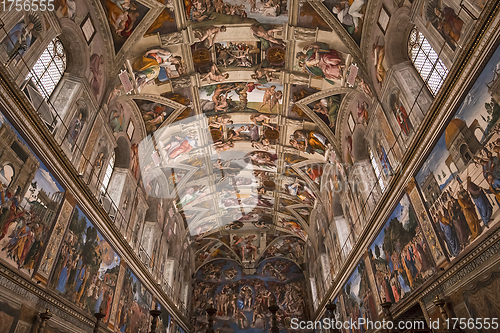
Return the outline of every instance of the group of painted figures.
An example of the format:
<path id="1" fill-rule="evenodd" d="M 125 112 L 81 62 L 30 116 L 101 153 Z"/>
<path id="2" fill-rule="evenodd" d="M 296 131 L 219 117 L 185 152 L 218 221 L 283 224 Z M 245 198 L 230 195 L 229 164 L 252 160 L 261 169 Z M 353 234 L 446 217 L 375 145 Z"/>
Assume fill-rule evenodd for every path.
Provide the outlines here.
<path id="1" fill-rule="evenodd" d="M 399 302 L 404 296 L 423 282 L 433 273 L 433 264 L 428 247 L 420 228 L 417 228 L 415 236 L 404 247 L 398 240 L 390 253 L 385 251 L 385 261 L 379 258 L 373 259 L 375 268 L 375 277 L 377 286 L 381 299 L 395 303 Z"/>
<path id="2" fill-rule="evenodd" d="M 455 179 L 459 183 L 456 193 L 449 187 L 443 192 L 430 209 L 431 215 L 438 225 L 437 230 L 443 240 L 445 240 L 448 250 L 451 256 L 457 256 L 463 249 L 480 235 L 485 227 L 488 228 L 493 219 L 493 206 L 487 194 L 493 195 L 498 206 L 500 206 L 500 166 L 499 162 L 500 146 L 500 140 L 496 140 L 483 148 L 482 150 L 473 160 L 476 165 L 480 166 L 487 187 L 482 187 L 478 185 L 473 181 L 471 176 L 467 176 L 466 180 L 464 183 L 458 175 Z M 483 181 L 479 180 L 476 182 L 480 183 Z"/>
<path id="3" fill-rule="evenodd" d="M 262 270 L 262 277 L 251 276 L 241 279 L 229 274 L 233 278 L 227 278 L 221 283 L 208 280 L 197 282 L 193 293 L 193 305 L 195 321 L 195 332 L 204 332 L 207 327 L 207 319 L 204 309 L 211 304 L 216 310 L 217 331 L 232 330 L 237 329 L 244 330 L 252 328 L 266 331 L 270 326 L 270 313 L 268 309 L 270 305 L 275 304 L 279 307 L 277 314 L 278 323 L 281 328 L 290 327 L 290 322 L 293 317 L 302 318 L 305 304 L 306 294 L 305 284 L 303 280 L 298 280 L 286 283 L 276 282 L 270 271 L 264 268 L 272 265 L 275 270 L 279 270 L 288 280 L 291 274 L 290 265 L 295 265 L 286 261 L 273 262 L 269 262 Z M 207 278 L 211 276 L 209 271 L 213 271 L 213 267 L 209 270 L 210 264 L 201 268 Z M 221 271 L 226 275 L 231 268 Z M 222 275 L 219 266 L 215 264 L 219 269 L 218 275 Z"/>
<path id="4" fill-rule="evenodd" d="M 31 207 L 28 205 L 22 208 L 21 203 L 23 199 L 21 196 L 21 188 L 17 187 L 16 191 L 12 193 L 4 187 L 3 183 L 0 180 L 0 200 L 1 204 L 0 223 L 0 241 L 1 251 L 6 253 L 7 258 L 11 259 L 20 268 L 27 269 L 29 274 L 33 270 L 38 261 L 41 247 L 43 246 L 47 235 L 47 227 L 52 222 L 53 214 L 47 214 L 47 209 L 41 206 Z"/>

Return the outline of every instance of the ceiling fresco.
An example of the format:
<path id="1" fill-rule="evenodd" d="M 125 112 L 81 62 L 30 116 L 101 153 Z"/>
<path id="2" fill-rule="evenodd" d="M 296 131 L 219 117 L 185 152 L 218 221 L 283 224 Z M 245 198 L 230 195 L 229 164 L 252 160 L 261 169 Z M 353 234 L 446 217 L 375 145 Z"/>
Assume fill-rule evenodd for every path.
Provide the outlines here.
<path id="1" fill-rule="evenodd" d="M 134 136 L 133 156 L 147 195 L 171 201 L 184 221 L 187 236 L 195 254 L 197 268 L 214 259 L 228 259 L 251 265 L 272 257 L 284 257 L 300 264 L 304 262 L 303 255 L 317 218 L 314 209 L 318 204 L 330 208 L 332 197 L 321 193 L 323 175 L 335 156 L 342 156 L 342 129 L 347 122 L 346 112 L 353 112 L 356 124 L 368 123 L 370 113 L 371 89 L 362 59 L 357 59 L 366 3 L 356 0 L 350 7 L 357 7 L 351 26 L 343 21 L 344 30 L 332 29 L 330 20 L 339 17 L 330 9 L 326 16 L 324 8 L 348 5 L 325 2 L 322 10 L 310 2 L 274 0 L 265 1 L 215 0 L 202 1 L 148 0 L 126 1 L 102 0 L 104 23 L 109 29 L 116 55 L 124 54 L 107 101 L 110 109 L 109 122 L 115 134 Z M 352 38 L 358 43 L 345 43 Z"/>

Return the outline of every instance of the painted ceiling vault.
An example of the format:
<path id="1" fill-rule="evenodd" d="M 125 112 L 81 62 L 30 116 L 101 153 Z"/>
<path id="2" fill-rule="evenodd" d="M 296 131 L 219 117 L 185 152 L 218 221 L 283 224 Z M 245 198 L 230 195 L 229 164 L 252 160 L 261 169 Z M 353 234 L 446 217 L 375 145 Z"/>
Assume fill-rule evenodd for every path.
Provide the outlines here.
<path id="1" fill-rule="evenodd" d="M 321 193 L 325 183 L 333 181 L 325 172 L 343 173 L 342 152 L 348 126 L 366 126 L 370 117 L 374 86 L 360 48 L 366 38 L 371 38 L 363 28 L 371 17 L 370 8 L 379 4 L 362 0 L 350 1 L 352 21 L 340 22 L 334 8 L 345 4 L 331 2 L 287 0 L 184 0 L 104 0 L 91 2 L 103 29 L 105 51 L 109 56 L 100 60 L 108 70 L 105 106 L 109 115 L 108 121 L 115 135 L 127 135 L 131 142 L 132 172 L 136 178 L 140 176 L 151 201 L 158 200 L 149 209 L 163 210 L 165 200 L 182 216 L 189 242 L 194 248 L 197 267 L 217 258 L 231 259 L 255 267 L 264 259 L 284 256 L 300 265 L 305 262 L 305 248 L 311 246 L 317 250 L 311 219 L 332 214 L 332 192 Z M 332 163 L 339 163 L 337 168 L 328 167 Z"/>

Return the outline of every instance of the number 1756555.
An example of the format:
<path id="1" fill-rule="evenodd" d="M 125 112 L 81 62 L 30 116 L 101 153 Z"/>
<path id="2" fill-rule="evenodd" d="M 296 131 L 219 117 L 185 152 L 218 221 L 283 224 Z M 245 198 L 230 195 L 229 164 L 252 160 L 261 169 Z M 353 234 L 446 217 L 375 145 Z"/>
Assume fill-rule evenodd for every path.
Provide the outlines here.
<path id="1" fill-rule="evenodd" d="M 28 12 L 35 11 L 54 11 L 54 0 L 0 0 L 0 4 L 1 4 L 0 8 L 4 11 L 24 11 Z"/>

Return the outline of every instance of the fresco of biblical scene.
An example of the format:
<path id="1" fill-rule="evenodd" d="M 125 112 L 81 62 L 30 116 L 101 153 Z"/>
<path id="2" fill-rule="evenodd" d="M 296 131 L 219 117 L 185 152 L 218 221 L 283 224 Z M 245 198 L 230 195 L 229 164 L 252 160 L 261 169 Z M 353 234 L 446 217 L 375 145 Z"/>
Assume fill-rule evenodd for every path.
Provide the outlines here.
<path id="1" fill-rule="evenodd" d="M 173 124 L 180 122 L 189 122 L 195 114 L 193 107 L 192 100 L 192 95 L 189 88 L 176 89 L 178 90 L 173 92 L 161 94 L 161 96 L 169 99 L 180 104 L 187 106 L 176 118 L 172 123 Z"/>
<path id="2" fill-rule="evenodd" d="M 322 98 L 307 105 L 331 130 L 335 134 L 335 126 L 338 114 L 340 107 L 344 94 L 339 94 Z"/>
<path id="3" fill-rule="evenodd" d="M 425 9 L 425 17 L 437 30 L 445 40 L 450 47 L 455 51 L 461 36 L 462 30 L 464 26 L 464 22 L 458 15 L 460 8 L 457 10 L 447 5 L 441 0 L 428 0 Z"/>
<path id="4" fill-rule="evenodd" d="M 158 34 L 162 35 L 177 31 L 175 19 L 173 0 L 157 0 L 165 6 L 165 8 L 148 29 L 144 35 L 147 36 Z"/>
<path id="5" fill-rule="evenodd" d="M 345 62 L 347 55 L 339 51 L 330 48 L 328 44 L 319 42 L 310 44 L 307 41 L 306 44 L 300 43 L 297 45 L 303 50 L 296 53 L 296 61 L 294 67 L 295 70 L 303 72 L 315 78 L 322 78 L 331 85 L 339 84 L 341 79 L 345 76 Z"/>
<path id="6" fill-rule="evenodd" d="M 256 207 L 239 218 L 238 221 L 244 223 L 251 223 L 255 228 L 260 229 L 268 229 L 271 225 L 273 220 L 272 217 L 272 210 L 258 207 Z"/>
<path id="7" fill-rule="evenodd" d="M 102 322 L 108 322 L 120 265 L 120 258 L 89 220 L 79 207 L 75 207 L 68 229 L 65 235 L 49 286 L 59 294 L 91 315 L 100 311 L 106 315 Z"/>
<path id="8" fill-rule="evenodd" d="M 322 30 L 328 31 L 332 31 L 332 29 L 316 11 L 307 1 L 301 0 L 299 3 L 299 7 L 298 26 L 307 28 L 311 28 L 315 29 L 316 27 Z"/>
<path id="9" fill-rule="evenodd" d="M 268 84 L 252 83 L 232 83 L 212 85 L 200 87 L 200 100 L 202 111 L 208 115 L 225 112 L 233 112 L 274 113 L 278 113 L 282 107 L 283 87 L 278 84 L 266 83 Z M 254 123 L 266 121 L 265 116 L 261 115 L 257 120 L 251 119 Z"/>
<path id="10" fill-rule="evenodd" d="M 206 161 L 204 157 L 204 156 L 199 155 L 195 155 L 185 161 L 183 161 L 183 163 L 198 168 L 198 170 L 194 173 L 192 177 L 194 180 L 203 178 L 207 176 L 208 175 L 208 171 L 206 167 Z"/>
<path id="11" fill-rule="evenodd" d="M 188 21 L 199 26 L 214 24 L 249 23 L 255 23 L 255 20 L 262 23 L 282 24 L 288 20 L 288 1 L 284 0 L 270 0 L 261 2 L 252 0 L 248 3 L 241 0 L 209 0 L 205 1 L 195 0 L 184 0 L 185 8 L 185 13 Z"/>
<path id="12" fill-rule="evenodd" d="M 217 260 L 206 264 L 197 271 L 194 284 L 193 299 L 194 332 L 199 333 L 205 332 L 208 326 L 205 310 L 210 303 L 217 309 L 215 317 L 214 329 L 219 332 L 238 332 L 259 333 L 270 327 L 270 313 L 267 308 L 275 302 L 279 307 L 278 314 L 278 326 L 281 332 L 287 332 L 292 318 L 304 318 L 303 308 L 307 293 L 304 275 L 296 264 L 288 260 L 275 258 L 263 261 L 252 275 L 245 275 L 240 264 L 230 260 Z"/>
<path id="13" fill-rule="evenodd" d="M 326 6 L 333 14 L 352 37 L 357 44 L 360 45 L 364 20 L 364 16 L 366 12 L 367 0 L 349 0 L 345 1 L 341 0 L 326 0 L 322 2 L 326 5 Z"/>
<path id="14" fill-rule="evenodd" d="M 161 137 L 158 138 L 158 148 L 160 152 L 164 164 L 168 164 L 174 162 L 178 160 L 182 160 L 188 157 L 188 153 L 194 150 L 199 147 L 199 136 L 197 131 L 179 131 L 175 130 L 173 131 L 166 131 L 162 133 Z M 178 179 L 174 181 L 178 183 Z"/>
<path id="15" fill-rule="evenodd" d="M 215 43 L 215 47 L 217 63 L 217 66 L 225 68 L 250 68 L 262 62 L 261 53 L 261 47 L 260 42 L 254 41 L 249 42 L 225 42 Z"/>
<path id="16" fill-rule="evenodd" d="M 311 121 L 305 112 L 298 106 L 295 103 L 306 97 L 314 94 L 320 91 L 316 89 L 301 85 L 292 85 L 290 89 L 290 93 L 291 99 L 289 107 L 288 115 L 291 119 Z"/>
<path id="17" fill-rule="evenodd" d="M 219 240 L 215 239 L 203 239 L 199 241 L 195 241 L 193 245 L 196 248 L 195 255 L 196 268 L 202 265 L 206 262 L 219 258 L 230 258 L 236 261 L 240 258 L 231 250 L 229 246 Z"/>
<path id="18" fill-rule="evenodd" d="M 303 162 L 303 161 L 307 160 L 307 158 L 294 154 L 286 153 L 282 156 L 284 156 L 284 169 L 285 167 L 283 174 L 286 176 L 295 177 L 300 175 L 294 170 L 292 166 L 297 163 Z"/>
<path id="19" fill-rule="evenodd" d="M 140 90 L 153 80 L 158 84 L 185 74 L 187 70 L 186 65 L 180 55 L 175 55 L 176 53 L 180 54 L 180 47 L 172 47 L 171 50 L 163 49 L 150 49 L 132 63 L 132 69 L 137 88 Z"/>
<path id="20" fill-rule="evenodd" d="M 410 203 L 409 197 L 405 194 L 399 202 L 369 249 L 369 257 L 372 264 L 378 291 L 380 295 L 380 299 L 396 303 L 405 297 L 409 296 L 410 292 L 418 287 L 435 272 L 434 265 L 429 248 L 417 219 L 415 212 Z"/>
<path id="21" fill-rule="evenodd" d="M 187 106 L 189 110 L 188 113 L 192 112 L 191 110 L 193 97 L 191 91 L 189 87 L 185 88 L 178 88 L 171 92 L 162 93 L 160 96 L 167 98 L 182 105 Z M 188 116 L 183 117 L 187 119 Z"/>
<path id="22" fill-rule="evenodd" d="M 176 205 L 181 209 L 185 207 L 189 207 L 191 205 L 195 204 L 200 201 L 206 196 L 212 193 L 210 190 L 208 182 L 204 184 L 198 180 L 197 180 L 195 185 L 183 187 L 179 192 L 179 200 Z"/>
<path id="23" fill-rule="evenodd" d="M 310 155 L 319 154 L 317 155 L 325 156 L 326 152 L 328 149 L 329 141 L 323 134 L 317 130 L 309 130 L 299 129 L 293 130 L 293 128 L 289 126 L 289 140 L 288 144 L 300 152 Z M 292 129 L 294 132 L 290 133 Z"/>
<path id="24" fill-rule="evenodd" d="M 436 144 L 426 161 L 416 176 L 417 183 L 422 193 L 438 235 L 445 244 L 449 256 L 455 257 L 487 229 L 498 222 L 499 218 L 498 208 L 500 200 L 500 173 L 499 156 L 500 132 L 497 121 L 500 117 L 499 92 L 489 89 L 498 79 L 497 71 L 500 60 L 500 49 L 497 49 L 481 73 Z"/>
<path id="25" fill-rule="evenodd" d="M 362 258 L 356 268 L 347 282 L 341 290 L 341 294 L 343 299 L 344 308 L 348 319 L 352 319 L 352 322 L 358 322 L 359 318 L 363 318 L 367 321 L 377 321 L 377 310 L 374 295 L 370 285 L 367 268 L 363 259 Z M 367 327 L 363 327 L 360 331 L 365 331 Z"/>
<path id="26" fill-rule="evenodd" d="M 308 206 L 297 206 L 295 207 L 287 207 L 289 211 L 291 211 L 298 216 L 303 219 L 306 224 L 309 225 L 310 221 L 310 217 L 312 212 L 312 207 Z"/>
<path id="27" fill-rule="evenodd" d="M 32 13 L 25 12 L 23 19 L 18 22 L 8 33 L 6 37 L 1 42 L 0 46 L 8 55 L 8 62 L 13 60 L 18 61 L 26 54 L 31 46 L 42 31 L 42 22 L 37 13 L 31 12 Z"/>
<path id="28" fill-rule="evenodd" d="M 277 227 L 279 227 L 297 236 L 305 241 L 307 240 L 307 234 L 296 218 L 290 215 L 281 214 L 281 215 L 278 219 Z"/>
<path id="29" fill-rule="evenodd" d="M 115 333 L 132 332 L 147 332 L 149 329 L 150 316 L 149 312 L 153 306 L 152 295 L 138 279 L 132 271 L 127 267 L 125 270 L 124 280 L 121 291 L 118 308 L 115 321 Z"/>
<path id="30" fill-rule="evenodd" d="M 282 186 L 283 186 L 282 190 L 287 194 L 297 199 L 298 203 L 302 203 L 313 206 L 316 198 L 313 192 L 307 185 L 304 181 L 297 177 L 298 178 L 287 177 L 283 177 Z"/>
<path id="31" fill-rule="evenodd" d="M 208 124 L 215 149 L 219 152 L 235 148 L 248 151 L 254 149 L 266 151 L 275 151 L 279 134 L 276 115 L 269 115 L 262 113 L 232 113 L 228 114 L 217 115 L 208 117 Z"/>
<path id="32" fill-rule="evenodd" d="M 255 262 L 259 256 L 260 241 L 260 237 L 256 234 L 250 234 L 248 235 L 232 235 L 231 240 L 231 247 L 236 254 L 237 254 L 242 261 L 246 261 Z"/>
<path id="33" fill-rule="evenodd" d="M 298 264 L 302 264 L 304 261 L 304 242 L 302 239 L 294 237 L 283 237 L 276 240 L 269 246 L 266 249 L 262 255 L 260 260 L 264 260 L 267 258 L 276 257 L 285 258 L 293 261 Z"/>
<path id="34" fill-rule="evenodd" d="M 156 102 L 138 99 L 134 101 L 140 109 L 145 125 L 147 134 L 149 135 L 154 133 L 163 123 L 174 110 L 172 107 Z"/>
<path id="35" fill-rule="evenodd" d="M 42 258 L 43 253 L 50 232 L 63 199 L 64 191 L 62 187 L 42 162 L 28 146 L 22 137 L 0 113 L 0 138 L 3 149 L 0 161 L 0 258 L 6 262 L 24 273 L 31 275 Z"/>
<path id="36" fill-rule="evenodd" d="M 139 2 L 135 0 L 127 0 L 123 1 L 117 0 L 101 0 L 101 3 L 105 11 L 111 31 L 114 44 L 115 53 L 118 53 L 122 47 L 149 10 L 149 9 Z"/>
<path id="37" fill-rule="evenodd" d="M 314 182 L 318 185 L 320 184 L 321 178 L 323 174 L 325 164 L 323 163 L 315 163 L 313 164 L 309 164 L 301 167 L 300 169 Z"/>
<path id="38" fill-rule="evenodd" d="M 264 151 L 253 151 L 245 155 L 244 161 L 248 164 L 250 164 L 257 168 L 263 170 L 276 171 L 277 167 L 277 155 L 275 154 Z"/>
<path id="39" fill-rule="evenodd" d="M 219 207 L 227 210 L 229 208 L 235 208 L 240 210 L 240 217 L 242 217 L 241 213 L 241 209 L 249 213 L 254 207 L 265 208 L 272 208 L 274 205 L 274 197 L 268 197 L 260 195 L 250 194 L 243 189 L 238 189 L 238 192 L 235 191 L 225 190 L 220 195 Z"/>
<path id="40" fill-rule="evenodd" d="M 196 236 L 197 239 L 203 237 L 208 234 L 212 232 L 216 231 L 222 226 L 219 222 L 218 218 L 212 214 L 206 214 L 210 216 L 191 222 L 188 226 L 190 231 L 191 236 Z M 210 204 L 214 205 L 213 203 Z"/>

